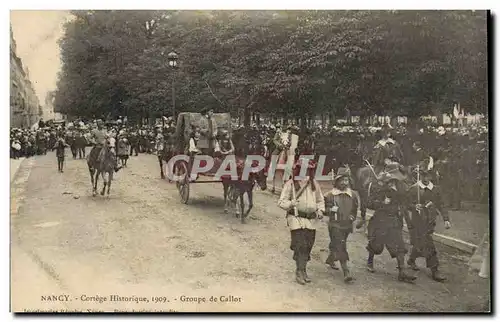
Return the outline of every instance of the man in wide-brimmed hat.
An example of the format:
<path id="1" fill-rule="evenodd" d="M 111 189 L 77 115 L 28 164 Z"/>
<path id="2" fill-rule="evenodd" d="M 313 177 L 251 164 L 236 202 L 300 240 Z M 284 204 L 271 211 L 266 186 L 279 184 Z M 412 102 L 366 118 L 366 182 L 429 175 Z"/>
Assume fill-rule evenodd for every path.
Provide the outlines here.
<path id="1" fill-rule="evenodd" d="M 400 180 L 403 178 L 397 172 L 393 173 L 385 173 L 381 179 L 383 184 L 380 186 L 375 185 L 373 188 L 372 198 L 369 202 L 370 208 L 375 210 L 373 217 L 370 220 L 368 226 L 368 243 L 367 247 L 368 253 L 367 267 L 370 272 L 375 272 L 374 265 L 374 255 L 379 255 L 386 247 L 392 258 L 396 258 L 399 272 L 398 280 L 404 282 L 412 282 L 417 278 L 406 273 L 404 257 L 407 252 L 405 244 L 403 240 L 402 233 L 404 212 L 403 199 L 403 192 L 399 186 Z"/>
<path id="2" fill-rule="evenodd" d="M 278 206 L 286 211 L 287 224 L 291 233 L 291 243 L 290 248 L 294 253 L 293 258 L 296 263 L 296 282 L 302 285 L 311 282 L 306 269 L 307 263 L 310 259 L 311 251 L 315 241 L 316 231 L 315 223 L 317 219 L 321 219 L 325 210 L 324 199 L 318 183 L 314 178 L 314 174 L 316 166 L 315 161 L 300 159 L 294 166 L 294 177 L 285 183 L 280 197 L 278 202 Z M 302 171 L 304 166 L 308 168 Z M 306 172 L 305 176 L 301 172 Z M 303 166 L 302 162 L 306 163 Z"/>
<path id="3" fill-rule="evenodd" d="M 353 230 L 352 225 L 356 218 L 359 204 L 359 197 L 357 192 L 351 189 L 350 184 L 350 178 L 351 174 L 348 168 L 341 167 L 333 179 L 333 189 L 325 194 L 325 215 L 330 218 L 328 226 L 330 239 L 329 249 L 330 253 L 325 263 L 334 269 L 338 269 L 335 265 L 335 261 L 339 261 L 343 271 L 345 283 L 353 279 L 347 264 L 349 260 L 346 244 L 348 236 Z"/>
<path id="4" fill-rule="evenodd" d="M 448 214 L 443 207 L 443 203 L 440 188 L 432 183 L 432 178 L 433 174 L 425 169 L 420 172 L 421 180 L 408 189 L 407 198 L 410 202 L 408 209 L 410 213 L 410 222 L 408 223 L 412 248 L 408 262 L 408 265 L 414 270 L 419 270 L 415 262 L 416 258 L 421 257 L 425 257 L 426 261 L 426 265 L 431 271 L 433 280 L 441 282 L 447 279 L 438 271 L 439 262 L 437 256 L 437 252 L 433 240 L 433 235 L 436 223 L 437 216 L 441 215 L 444 221 L 446 230 L 451 227 Z"/>

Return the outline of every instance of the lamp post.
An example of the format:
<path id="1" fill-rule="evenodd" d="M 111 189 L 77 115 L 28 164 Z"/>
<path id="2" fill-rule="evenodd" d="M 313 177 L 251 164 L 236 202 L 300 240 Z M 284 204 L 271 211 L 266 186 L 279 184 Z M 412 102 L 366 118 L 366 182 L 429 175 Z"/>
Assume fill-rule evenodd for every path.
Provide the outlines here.
<path id="1" fill-rule="evenodd" d="M 172 88 L 172 116 L 175 123 L 176 120 L 175 116 L 176 118 L 175 101 L 175 70 L 177 67 L 177 61 L 178 57 L 177 53 L 173 52 L 170 52 L 167 57 L 169 62 L 169 66 L 173 69 Z"/>

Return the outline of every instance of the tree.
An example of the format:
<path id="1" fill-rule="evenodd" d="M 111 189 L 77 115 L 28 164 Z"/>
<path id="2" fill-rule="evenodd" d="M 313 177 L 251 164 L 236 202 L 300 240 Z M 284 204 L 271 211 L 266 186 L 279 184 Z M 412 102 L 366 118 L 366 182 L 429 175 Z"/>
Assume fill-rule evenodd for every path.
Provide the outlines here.
<path id="1" fill-rule="evenodd" d="M 316 114 L 329 113 L 341 116 L 347 113 L 363 116 L 389 114 L 415 117 L 439 111 L 446 112 L 454 101 L 460 101 L 470 111 L 484 111 L 486 104 L 486 17 L 484 12 L 454 11 L 312 11 L 75 11 L 75 19 L 66 25 L 66 32 L 61 44 L 63 67 L 59 76 L 56 107 L 63 112 L 78 115 L 130 115 L 141 117 L 169 114 L 171 110 L 171 92 L 174 76 L 176 89 L 176 109 L 180 111 L 200 111 L 208 107 L 245 116 L 245 124 L 249 125 L 251 112 L 308 120 Z M 166 56 L 172 50 L 179 54 L 179 68 L 175 71 L 169 68 Z"/>

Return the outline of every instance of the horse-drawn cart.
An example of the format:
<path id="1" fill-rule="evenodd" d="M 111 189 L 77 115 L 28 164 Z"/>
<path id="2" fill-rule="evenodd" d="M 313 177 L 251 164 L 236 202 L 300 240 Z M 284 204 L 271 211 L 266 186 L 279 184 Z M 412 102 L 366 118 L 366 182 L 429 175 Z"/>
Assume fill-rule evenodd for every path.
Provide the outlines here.
<path id="1" fill-rule="evenodd" d="M 253 198 L 252 191 L 256 182 L 264 191 L 266 188 L 266 174 L 264 170 L 250 174 L 249 178 L 243 180 L 241 176 L 245 163 L 245 159 L 231 155 L 214 154 L 215 136 L 223 129 L 229 132 L 230 140 L 232 136 L 230 113 L 225 113 L 213 114 L 211 122 L 199 113 L 181 113 L 178 117 L 176 132 L 176 150 L 173 156 L 180 155 L 185 155 L 189 157 L 176 161 L 173 165 L 173 172 L 182 203 L 187 204 L 190 196 L 191 184 L 196 183 L 222 183 L 224 191 L 225 212 L 228 212 L 228 206 L 236 207 L 236 216 L 241 218 L 243 224 L 253 206 Z M 208 155 L 212 157 L 214 163 L 211 169 L 203 173 L 197 174 L 195 178 L 192 177 L 191 171 L 195 155 L 189 153 L 189 141 L 196 127 L 198 128 L 201 135 L 197 143 L 197 148 L 202 151 L 204 155 Z M 229 175 L 224 175 L 219 178 L 215 177 L 221 166 L 225 167 L 230 166 L 225 161 L 227 157 L 231 157 L 236 163 L 237 178 L 233 178 Z M 245 211 L 245 206 L 243 199 L 243 194 L 247 194 L 249 203 L 248 207 Z M 198 180 L 199 176 L 211 178 L 213 180 Z M 206 161 L 200 159 L 200 167 L 204 167 Z M 240 202 L 237 203 L 238 198 Z"/>
<path id="2" fill-rule="evenodd" d="M 211 122 L 200 113 L 180 113 L 178 117 L 175 136 L 177 140 L 175 155 L 189 155 L 189 162 L 182 160 L 176 161 L 173 167 L 176 178 L 176 183 L 181 199 L 182 203 L 186 204 L 189 200 L 190 192 L 190 185 L 195 182 L 200 183 L 207 183 L 222 182 L 222 180 L 206 180 L 202 181 L 192 180 L 190 171 L 194 156 L 189 154 L 188 147 L 191 136 L 196 128 L 199 128 L 201 135 L 197 145 L 198 149 L 206 150 L 213 157 L 213 150 L 210 150 L 211 145 L 209 140 L 213 140 L 219 130 L 225 129 L 228 130 L 231 136 L 231 118 L 229 113 L 219 113 L 213 114 Z M 213 178 L 222 162 L 223 158 L 214 157 L 214 167 L 202 175 Z M 201 166 L 204 166 L 202 161 Z"/>

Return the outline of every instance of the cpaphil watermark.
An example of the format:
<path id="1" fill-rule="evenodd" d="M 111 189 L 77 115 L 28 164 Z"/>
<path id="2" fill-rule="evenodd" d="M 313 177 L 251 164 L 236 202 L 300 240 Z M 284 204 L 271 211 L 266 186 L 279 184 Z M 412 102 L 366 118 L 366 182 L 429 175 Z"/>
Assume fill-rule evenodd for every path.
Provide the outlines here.
<path id="1" fill-rule="evenodd" d="M 182 154 L 172 157 L 166 164 L 165 174 L 167 178 L 172 181 L 181 181 L 185 180 L 188 174 L 190 180 L 195 180 L 199 175 L 210 173 L 215 180 L 222 180 L 222 178 L 234 180 L 249 180 L 251 174 L 265 171 L 267 178 L 272 178 L 276 175 L 277 171 L 284 172 L 281 177 L 284 181 L 292 177 L 293 169 L 295 162 L 293 157 L 284 163 L 279 163 L 279 155 L 273 155 L 269 161 L 260 155 L 249 155 L 245 158 L 238 161 L 234 155 L 228 155 L 222 159 L 215 159 L 208 155 L 196 155 L 192 157 Z M 323 175 L 326 161 L 326 155 L 321 155 L 316 163 L 314 178 L 319 181 L 332 181 L 332 176 L 328 174 Z M 314 160 L 314 155 L 302 155 L 298 157 L 302 166 L 299 173 L 295 177 L 296 180 L 304 179 L 307 175 L 307 166 L 310 160 Z"/>

